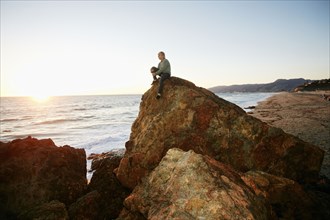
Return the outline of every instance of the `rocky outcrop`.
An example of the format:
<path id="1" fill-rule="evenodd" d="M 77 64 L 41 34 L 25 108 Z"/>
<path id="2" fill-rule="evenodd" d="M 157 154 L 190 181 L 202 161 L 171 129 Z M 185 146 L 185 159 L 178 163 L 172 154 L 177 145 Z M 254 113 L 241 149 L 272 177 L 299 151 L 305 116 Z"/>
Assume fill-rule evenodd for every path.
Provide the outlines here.
<path id="1" fill-rule="evenodd" d="M 124 148 L 119 150 L 113 150 L 109 152 L 98 155 L 94 155 L 91 168 L 94 172 L 90 182 L 88 186 L 88 191 L 92 193 L 92 194 L 81 199 L 76 203 L 70 207 L 70 211 L 69 213 L 72 219 L 113 219 L 117 217 L 123 207 L 123 203 L 124 199 L 128 196 L 131 191 L 123 187 L 118 180 L 113 172 L 113 171 L 119 164 L 124 154 Z M 88 205 L 91 204 L 94 208 Z"/>
<path id="2" fill-rule="evenodd" d="M 249 115 L 239 107 L 227 101 L 222 99 L 205 89 L 197 87 L 191 82 L 176 77 L 172 77 L 164 82 L 164 93 L 161 99 L 157 100 L 155 96 L 158 88 L 158 84 L 153 85 L 142 97 L 139 114 L 133 125 L 129 140 L 126 144 L 126 152 L 118 167 L 115 171 L 117 177 L 124 186 L 132 189 L 148 174 L 156 167 L 169 149 L 174 148 L 179 148 L 186 151 L 191 150 L 200 154 L 209 156 L 223 163 L 231 165 L 235 169 L 242 172 L 253 170 L 259 170 L 301 182 L 314 182 L 318 176 L 324 153 L 321 149 L 284 132 L 280 129 L 272 127 Z"/>
<path id="3" fill-rule="evenodd" d="M 0 143 L 0 211 L 4 218 L 14 217 L 25 212 L 24 216 L 34 216 L 38 213 L 46 213 L 50 210 L 59 210 L 59 216 L 67 216 L 65 207 L 72 203 L 83 194 L 87 186 L 86 173 L 86 157 L 84 149 L 77 149 L 67 146 L 57 147 L 51 139 L 38 140 L 30 137 L 23 139 L 18 139 L 8 143 Z M 56 203 L 52 202 L 54 200 L 58 201 Z"/>
<path id="4" fill-rule="evenodd" d="M 124 202 L 125 207 L 118 218 L 122 220 L 143 219 L 329 219 L 330 215 L 329 207 L 330 203 L 330 193 L 323 190 L 311 190 L 290 179 L 276 176 L 260 171 L 250 171 L 243 173 L 236 171 L 229 166 L 219 162 L 207 156 L 197 154 L 191 150 L 185 152 L 176 148 L 169 150 L 158 166 L 136 186 L 131 195 L 126 198 Z"/>
<path id="5" fill-rule="evenodd" d="M 239 173 L 228 166 L 209 157 L 194 153 L 192 150 L 185 152 L 179 149 L 174 148 L 169 150 L 161 162 L 142 183 L 137 186 L 129 197 L 127 197 L 124 203 L 125 207 L 118 219 L 272 219 L 270 207 L 263 197 L 258 197 L 244 182 L 240 177 Z"/>

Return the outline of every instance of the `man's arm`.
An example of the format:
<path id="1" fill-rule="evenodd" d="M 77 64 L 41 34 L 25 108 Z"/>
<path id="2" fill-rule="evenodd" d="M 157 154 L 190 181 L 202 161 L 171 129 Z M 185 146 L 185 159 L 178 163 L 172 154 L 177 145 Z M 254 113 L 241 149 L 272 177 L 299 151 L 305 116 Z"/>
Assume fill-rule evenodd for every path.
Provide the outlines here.
<path id="1" fill-rule="evenodd" d="M 159 68 L 159 69 L 156 73 L 156 75 L 160 75 L 162 73 L 167 72 L 165 71 L 170 69 L 170 64 L 168 60 L 166 59 L 165 59 L 160 63 Z"/>

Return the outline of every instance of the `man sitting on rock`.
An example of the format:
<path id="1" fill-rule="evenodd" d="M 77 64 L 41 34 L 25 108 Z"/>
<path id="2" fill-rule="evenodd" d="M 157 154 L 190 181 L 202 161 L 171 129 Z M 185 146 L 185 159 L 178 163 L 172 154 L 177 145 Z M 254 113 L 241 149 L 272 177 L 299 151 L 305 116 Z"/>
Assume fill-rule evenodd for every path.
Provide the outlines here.
<path id="1" fill-rule="evenodd" d="M 165 53 L 162 51 L 158 53 L 158 58 L 160 59 L 160 63 L 158 64 L 158 68 L 155 69 L 153 66 L 151 69 L 152 74 L 155 82 L 156 78 L 157 80 L 156 76 L 159 75 L 160 77 L 160 79 L 158 91 L 156 98 L 158 99 L 161 97 L 163 89 L 163 84 L 166 79 L 170 78 L 171 74 L 171 68 L 170 63 L 165 57 Z M 157 69 L 159 70 L 156 70 Z"/>

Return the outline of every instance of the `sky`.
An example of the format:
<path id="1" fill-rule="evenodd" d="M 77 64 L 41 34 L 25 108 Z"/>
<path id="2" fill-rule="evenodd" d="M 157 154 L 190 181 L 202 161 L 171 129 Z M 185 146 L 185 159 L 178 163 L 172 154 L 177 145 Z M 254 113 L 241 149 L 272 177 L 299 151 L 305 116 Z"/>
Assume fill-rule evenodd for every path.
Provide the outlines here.
<path id="1" fill-rule="evenodd" d="M 329 0 L 325 1 L 85 1 L 31 1 L 1 0 L 1 96 L 34 96 L 40 94 L 47 96 L 64 95 L 133 94 L 142 94 L 149 89 L 152 78 L 149 71 L 151 66 L 157 66 L 159 62 L 157 55 L 159 51 L 164 51 L 171 64 L 172 75 L 188 80 L 201 87 L 208 88 L 220 85 L 226 85 L 256 83 L 269 83 L 279 79 L 303 78 L 308 79 L 321 79 L 330 78 L 329 35 Z"/>

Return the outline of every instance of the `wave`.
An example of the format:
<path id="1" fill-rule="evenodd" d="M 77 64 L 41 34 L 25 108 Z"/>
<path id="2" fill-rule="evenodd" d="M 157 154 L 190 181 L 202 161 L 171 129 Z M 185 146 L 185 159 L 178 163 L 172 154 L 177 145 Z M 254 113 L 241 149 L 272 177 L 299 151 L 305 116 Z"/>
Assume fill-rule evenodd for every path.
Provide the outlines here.
<path id="1" fill-rule="evenodd" d="M 63 135 L 64 135 L 64 133 L 52 132 L 54 133 L 48 132 L 44 133 L 40 132 L 35 132 L 27 133 L 15 134 L 17 133 L 12 134 L 12 132 L 9 132 L 5 135 L 2 134 L 0 138 L 0 141 L 5 142 L 9 142 L 13 140 L 19 139 L 23 139 L 29 136 L 34 137 L 32 138 L 43 139 L 49 139 L 49 138 L 53 140 L 54 141 L 56 136 L 57 137 Z"/>
<path id="2" fill-rule="evenodd" d="M 102 147 L 106 146 L 110 148 L 114 146 L 108 146 L 115 142 L 119 142 L 122 141 L 121 138 L 108 136 L 108 137 L 92 140 L 83 144 L 85 149 L 90 149 L 103 146 Z"/>
<path id="3" fill-rule="evenodd" d="M 109 123 L 103 123 L 97 122 L 91 123 L 87 125 L 88 124 L 77 124 L 77 126 L 73 127 L 72 128 L 72 129 L 81 130 L 87 129 L 90 130 L 101 129 L 105 129 L 109 127 L 112 127 L 116 125 L 116 123 L 117 122 L 113 121 Z"/>
<path id="4" fill-rule="evenodd" d="M 108 109 L 115 108 L 111 105 L 103 105 L 101 106 L 97 106 L 91 107 L 85 108 L 87 107 L 79 107 L 73 108 L 73 111 L 91 111 L 95 110 Z"/>
<path id="5" fill-rule="evenodd" d="M 31 116 L 24 116 L 20 118 L 10 118 L 0 119 L 0 122 L 14 122 L 18 121 L 27 120 L 33 119 L 33 117 Z"/>
<path id="6" fill-rule="evenodd" d="M 52 120 L 48 120 L 40 122 L 34 123 L 34 125 L 38 125 L 51 124 L 56 124 L 70 122 L 75 121 L 79 121 L 79 119 L 56 119 Z"/>
<path id="7" fill-rule="evenodd" d="M 7 122 L 18 121 L 21 119 L 14 118 L 16 119 L 12 118 L 8 118 L 10 119 L 1 119 L 0 122 Z"/>
<path id="8" fill-rule="evenodd" d="M 72 110 L 77 111 L 85 111 L 90 109 L 84 108 L 75 108 Z"/>
<path id="9" fill-rule="evenodd" d="M 102 105 L 104 106 L 100 106 L 100 108 L 106 108 L 104 109 L 113 108 L 113 106 L 111 105 Z"/>
<path id="10" fill-rule="evenodd" d="M 80 117 L 86 119 L 90 118 L 94 118 L 96 117 L 92 115 L 89 115 L 85 116 Z"/>

